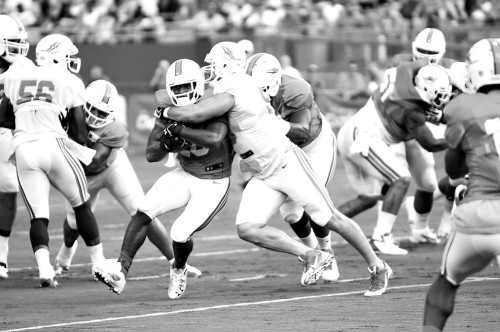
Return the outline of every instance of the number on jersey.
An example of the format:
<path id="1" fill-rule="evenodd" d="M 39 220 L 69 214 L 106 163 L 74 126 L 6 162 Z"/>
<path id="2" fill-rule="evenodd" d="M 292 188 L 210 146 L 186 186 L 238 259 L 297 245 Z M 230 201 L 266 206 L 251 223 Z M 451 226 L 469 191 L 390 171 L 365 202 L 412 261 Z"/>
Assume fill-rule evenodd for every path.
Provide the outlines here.
<path id="1" fill-rule="evenodd" d="M 492 135 L 496 151 L 499 156 L 499 160 L 500 158 L 500 118 L 496 117 L 498 118 L 490 119 L 489 119 L 485 121 L 484 126 L 486 134 L 491 135 Z"/>
<path id="2" fill-rule="evenodd" d="M 51 103 L 53 99 L 55 87 L 53 82 L 45 80 L 35 81 L 37 80 L 21 80 L 18 95 L 20 98 L 16 100 L 17 105 L 36 100 L 44 101 L 48 103 Z"/>
<path id="3" fill-rule="evenodd" d="M 391 68 L 387 70 L 386 70 L 384 74 L 384 77 L 380 85 L 379 89 L 381 96 L 380 98 L 382 102 L 385 102 L 391 93 L 394 91 L 396 78 L 396 72 L 397 74 L 396 68 Z"/>

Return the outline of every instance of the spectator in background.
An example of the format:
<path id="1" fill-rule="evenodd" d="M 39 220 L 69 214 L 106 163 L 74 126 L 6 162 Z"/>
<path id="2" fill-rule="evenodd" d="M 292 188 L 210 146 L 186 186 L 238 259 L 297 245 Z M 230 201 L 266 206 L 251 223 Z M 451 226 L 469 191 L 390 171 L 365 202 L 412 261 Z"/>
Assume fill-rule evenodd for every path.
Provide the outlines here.
<path id="1" fill-rule="evenodd" d="M 293 67 L 291 58 L 289 55 L 285 54 L 280 57 L 279 61 L 281 65 L 282 69 L 282 74 L 284 74 L 295 77 L 299 78 L 303 78 L 299 70 L 294 67 Z"/>
<path id="2" fill-rule="evenodd" d="M 368 98 L 369 96 L 367 89 L 367 81 L 364 75 L 360 72 L 359 67 L 355 62 L 350 62 L 347 71 L 339 73 L 336 86 L 336 90 L 343 100 L 347 101 L 352 100 L 359 97 L 364 97 Z"/>
<path id="3" fill-rule="evenodd" d="M 149 83 L 149 86 L 152 90 L 154 92 L 161 89 L 165 89 L 166 85 L 166 73 L 170 65 L 169 61 L 165 59 L 159 61 L 157 68 L 156 68 L 153 76 Z"/>

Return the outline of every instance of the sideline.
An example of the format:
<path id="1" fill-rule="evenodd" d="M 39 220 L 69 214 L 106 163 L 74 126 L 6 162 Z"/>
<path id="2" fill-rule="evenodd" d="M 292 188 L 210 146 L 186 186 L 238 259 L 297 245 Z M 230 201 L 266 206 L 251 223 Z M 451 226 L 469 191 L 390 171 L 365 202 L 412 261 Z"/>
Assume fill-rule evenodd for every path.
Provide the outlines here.
<path id="1" fill-rule="evenodd" d="M 336 297 L 363 294 L 365 290 L 361 291 L 357 291 L 306 296 L 283 299 L 271 300 L 254 302 L 238 303 L 196 308 L 155 313 L 107 318 L 91 320 L 45 325 L 34 326 L 22 328 L 6 330 L 1 330 L 4 332 L 12 332 L 36 330 L 60 327 L 65 327 L 79 325 L 86 325 L 107 322 L 143 318 L 165 316 L 194 312 L 198 312 L 222 309 L 229 308 L 254 306 L 268 304 L 272 304 L 289 302 L 321 298 Z M 392 287 L 388 287 L 387 290 L 393 290 L 415 288 L 429 287 L 431 283 L 426 284 L 418 284 Z M 479 282 L 483 281 L 500 280 L 500 278 L 482 278 L 476 277 L 464 281 L 464 283 Z"/>

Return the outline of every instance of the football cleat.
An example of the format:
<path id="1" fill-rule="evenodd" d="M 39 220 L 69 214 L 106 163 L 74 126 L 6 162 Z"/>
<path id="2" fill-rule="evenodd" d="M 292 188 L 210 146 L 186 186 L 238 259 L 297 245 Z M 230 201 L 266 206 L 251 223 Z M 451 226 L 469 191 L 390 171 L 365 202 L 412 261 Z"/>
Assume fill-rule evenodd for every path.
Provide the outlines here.
<path id="1" fill-rule="evenodd" d="M 186 264 L 186 268 L 189 275 L 191 275 L 195 277 L 200 277 L 202 274 L 202 272 L 197 268 L 188 264 Z"/>
<path id="2" fill-rule="evenodd" d="M 305 254 L 298 256 L 299 260 L 304 264 L 303 272 L 301 278 L 301 285 L 304 286 L 314 284 L 321 276 L 326 266 L 328 266 L 334 258 L 334 256 L 328 252 L 321 251 L 317 250 L 309 250 Z"/>
<path id="3" fill-rule="evenodd" d="M 337 263 L 335 256 L 334 257 L 331 261 L 324 269 L 321 275 L 321 279 L 325 281 L 326 282 L 333 282 L 338 280 L 340 275 Z M 332 249 L 328 249 L 330 250 L 324 250 L 324 251 L 329 253 L 334 256 L 334 253 Z"/>
<path id="4" fill-rule="evenodd" d="M 368 267 L 368 271 L 369 271 L 371 275 L 370 280 L 370 285 L 368 290 L 363 295 L 368 297 L 379 296 L 384 294 L 388 285 L 388 281 L 393 277 L 393 271 L 385 261 L 383 261 L 384 268 L 380 268 L 375 265 Z"/>
<path id="5" fill-rule="evenodd" d="M 112 262 L 105 260 L 105 261 L 95 265 L 92 268 L 92 272 L 94 279 L 98 281 L 103 283 L 108 286 L 109 290 L 117 294 L 121 294 L 125 286 L 126 281 L 125 275 L 121 271 L 121 263 L 116 261 Z"/>
<path id="6" fill-rule="evenodd" d="M 168 290 L 168 297 L 171 299 L 176 299 L 181 297 L 185 291 L 187 283 L 187 277 L 188 271 L 187 266 L 177 269 L 172 264 L 170 268 L 170 278 Z"/>
<path id="7" fill-rule="evenodd" d="M 412 229 L 412 234 L 409 238 L 409 242 L 416 244 L 426 243 L 433 244 L 438 244 L 440 241 L 436 233 L 435 233 L 428 227 L 427 227 L 423 229 Z"/>
<path id="8" fill-rule="evenodd" d="M 7 266 L 2 263 L 0 263 L 0 279 L 7 279 L 8 277 L 8 270 Z"/>
<path id="9" fill-rule="evenodd" d="M 69 268 L 70 268 L 73 257 L 78 247 L 78 241 L 75 241 L 72 247 L 69 248 L 63 243 L 56 257 L 54 265 L 54 270 L 56 275 L 61 275 L 61 274 L 69 272 Z"/>
<path id="10" fill-rule="evenodd" d="M 39 268 L 39 277 L 40 287 L 45 288 L 54 288 L 58 286 L 58 284 L 53 267 L 50 264 L 49 267 L 45 269 L 46 268 Z"/>
<path id="11" fill-rule="evenodd" d="M 408 251 L 400 247 L 395 244 L 392 238 L 392 234 L 388 234 L 384 235 L 380 238 L 373 238 L 369 241 L 374 251 L 382 254 L 395 255 L 407 255 Z"/>

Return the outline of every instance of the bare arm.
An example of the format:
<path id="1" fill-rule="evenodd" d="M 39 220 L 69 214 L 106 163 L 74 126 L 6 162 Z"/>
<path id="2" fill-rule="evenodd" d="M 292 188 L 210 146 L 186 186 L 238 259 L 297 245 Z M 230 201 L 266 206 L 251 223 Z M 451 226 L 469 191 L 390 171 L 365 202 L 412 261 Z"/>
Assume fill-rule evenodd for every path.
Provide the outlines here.
<path id="1" fill-rule="evenodd" d="M 311 137 L 311 132 L 310 128 L 311 118 L 310 109 L 304 109 L 297 112 L 292 113 L 289 119 L 290 125 L 291 123 L 290 129 L 286 135 L 294 143 L 298 145 L 309 140 Z"/>
<path id="2" fill-rule="evenodd" d="M 148 162 L 156 162 L 162 160 L 166 156 L 168 152 L 164 149 L 160 141 L 163 131 L 165 127 L 164 123 L 159 119 L 156 119 L 154 127 L 151 132 L 148 138 L 147 146 L 146 151 L 146 158 Z"/>
<path id="3" fill-rule="evenodd" d="M 458 148 L 454 149 L 450 148 L 446 151 L 445 158 L 445 168 L 446 172 L 451 179 L 458 179 L 464 176 L 469 172 L 465 162 L 466 158 L 465 154 L 462 150 Z"/>
<path id="4" fill-rule="evenodd" d="M 68 127 L 68 134 L 73 140 L 82 145 L 84 145 L 87 141 L 88 134 L 88 130 L 85 119 L 85 111 L 82 105 L 69 109 L 67 117 L 69 118 Z"/>
<path id="5" fill-rule="evenodd" d="M 112 148 L 97 141 L 91 148 L 97 151 L 93 158 L 91 163 L 87 166 L 85 168 L 88 174 L 98 174 L 103 171 L 106 167 L 106 163 L 111 153 Z"/>
<path id="6" fill-rule="evenodd" d="M 437 152 L 446 149 L 448 145 L 444 138 L 438 139 L 434 137 L 430 129 L 426 126 L 425 115 L 421 113 L 415 111 L 411 111 L 405 110 L 406 114 L 405 115 L 405 123 L 409 133 L 411 134 L 424 149 L 430 152 Z"/>
<path id="7" fill-rule="evenodd" d="M 226 93 L 221 93 L 192 105 L 171 107 L 164 110 L 163 116 L 182 123 L 202 123 L 214 117 L 222 115 L 234 107 L 235 103 L 234 97 L 230 94 Z"/>

